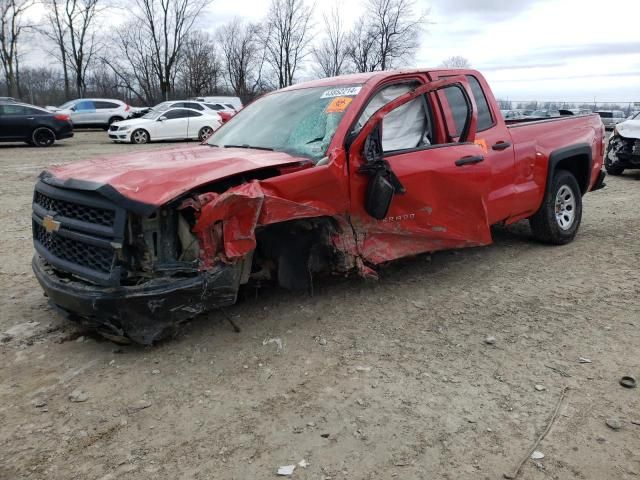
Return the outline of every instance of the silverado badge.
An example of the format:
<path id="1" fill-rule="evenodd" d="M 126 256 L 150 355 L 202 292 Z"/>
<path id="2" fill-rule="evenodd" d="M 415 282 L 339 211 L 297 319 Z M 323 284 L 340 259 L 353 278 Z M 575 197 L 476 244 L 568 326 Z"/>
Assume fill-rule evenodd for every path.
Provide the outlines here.
<path id="1" fill-rule="evenodd" d="M 53 217 L 50 215 L 46 215 L 43 219 L 42 223 L 47 233 L 51 233 L 56 232 L 60 229 L 61 223 L 57 221 L 55 221 Z"/>

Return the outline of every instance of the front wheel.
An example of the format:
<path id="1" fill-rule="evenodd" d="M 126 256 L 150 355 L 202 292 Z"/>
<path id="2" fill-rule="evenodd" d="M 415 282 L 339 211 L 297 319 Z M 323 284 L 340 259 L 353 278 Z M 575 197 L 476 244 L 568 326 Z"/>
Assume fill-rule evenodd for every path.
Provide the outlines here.
<path id="1" fill-rule="evenodd" d="M 203 126 L 200 130 L 198 134 L 198 139 L 202 142 L 206 140 L 210 137 L 213 132 L 212 128 L 208 126 Z"/>
<path id="2" fill-rule="evenodd" d="M 567 244 L 573 240 L 580 226 L 582 213 L 582 196 L 580 188 L 576 179 L 570 172 L 563 170 L 558 170 L 549 185 L 542 204 L 538 212 L 529 219 L 530 224 L 534 237 L 542 242 L 559 245 Z"/>
<path id="3" fill-rule="evenodd" d="M 33 131 L 31 139 L 32 144 L 38 147 L 48 147 L 54 144 L 56 139 L 55 134 L 51 129 L 44 127 L 39 127 Z"/>
<path id="4" fill-rule="evenodd" d="M 142 129 L 136 129 L 132 134 L 131 138 L 131 142 L 137 144 L 145 144 L 149 142 L 150 138 L 148 132 Z"/>

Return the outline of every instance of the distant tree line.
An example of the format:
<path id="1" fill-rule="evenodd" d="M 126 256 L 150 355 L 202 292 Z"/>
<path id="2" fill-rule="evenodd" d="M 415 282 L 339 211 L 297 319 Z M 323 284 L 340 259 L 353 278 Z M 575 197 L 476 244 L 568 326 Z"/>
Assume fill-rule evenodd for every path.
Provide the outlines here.
<path id="1" fill-rule="evenodd" d="M 365 72 L 402 67 L 412 62 L 427 22 L 427 14 L 418 9 L 416 0 L 362 0 L 362 15 L 351 25 L 347 25 L 337 3 L 318 21 L 312 0 L 272 0 L 265 18 L 256 24 L 235 18 L 211 32 L 196 27 L 202 24 L 212 0 L 130 0 L 117 7 L 107 0 L 38 0 L 46 6 L 46 15 L 37 24 L 29 23 L 29 12 L 37 0 L 0 0 L 0 60 L 3 75 L 0 79 L 0 93 L 40 105 L 59 104 L 69 99 L 90 96 L 120 98 L 135 104 L 151 105 L 166 99 L 223 94 L 238 96 L 247 101 L 266 91 L 291 85 L 302 76 L 326 77 L 355 72 Z M 48 59 L 42 66 L 20 66 L 26 49 L 37 44 Z M 104 28 L 104 22 L 120 14 L 129 19 L 108 29 Z"/>

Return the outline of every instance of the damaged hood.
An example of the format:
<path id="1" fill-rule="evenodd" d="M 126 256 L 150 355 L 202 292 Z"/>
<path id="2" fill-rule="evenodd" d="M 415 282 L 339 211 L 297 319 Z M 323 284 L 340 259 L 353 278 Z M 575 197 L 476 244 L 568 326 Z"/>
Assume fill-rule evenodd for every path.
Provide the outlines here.
<path id="1" fill-rule="evenodd" d="M 309 162 L 307 158 L 295 157 L 285 153 L 241 148 L 222 148 L 199 145 L 191 145 L 159 150 L 150 149 L 137 153 L 108 157 L 102 157 L 51 168 L 44 171 L 41 178 L 47 183 L 63 187 L 97 191 L 115 201 L 125 199 L 133 211 L 149 212 L 188 191 L 203 185 L 241 173 L 268 168 L 279 167 Z"/>
<path id="2" fill-rule="evenodd" d="M 640 139 L 640 120 L 627 120 L 627 121 L 620 123 L 615 127 L 619 135 L 626 138 Z"/>

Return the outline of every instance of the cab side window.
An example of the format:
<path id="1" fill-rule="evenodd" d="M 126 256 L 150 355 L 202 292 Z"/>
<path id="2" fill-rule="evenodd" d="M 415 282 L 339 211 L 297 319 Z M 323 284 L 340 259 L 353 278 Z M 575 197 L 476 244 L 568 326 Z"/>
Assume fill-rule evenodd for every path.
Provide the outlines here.
<path id="1" fill-rule="evenodd" d="M 93 102 L 91 101 L 81 101 L 77 103 L 75 107 L 76 111 L 80 112 L 83 111 L 93 111 L 95 110 L 95 106 Z"/>
<path id="2" fill-rule="evenodd" d="M 432 133 L 425 98 L 421 96 L 393 110 L 384 117 L 382 125 L 382 143 L 384 152 L 390 152 L 420 148 L 431 145 Z M 385 105 L 402 95 L 413 90 L 418 84 L 406 84 L 392 85 L 384 88 L 372 96 L 356 124 L 355 131 L 360 131 L 373 114 Z"/>
<path id="3" fill-rule="evenodd" d="M 187 118 L 189 115 L 189 110 L 179 109 L 174 109 L 167 112 L 163 115 L 168 120 L 174 119 Z"/>

